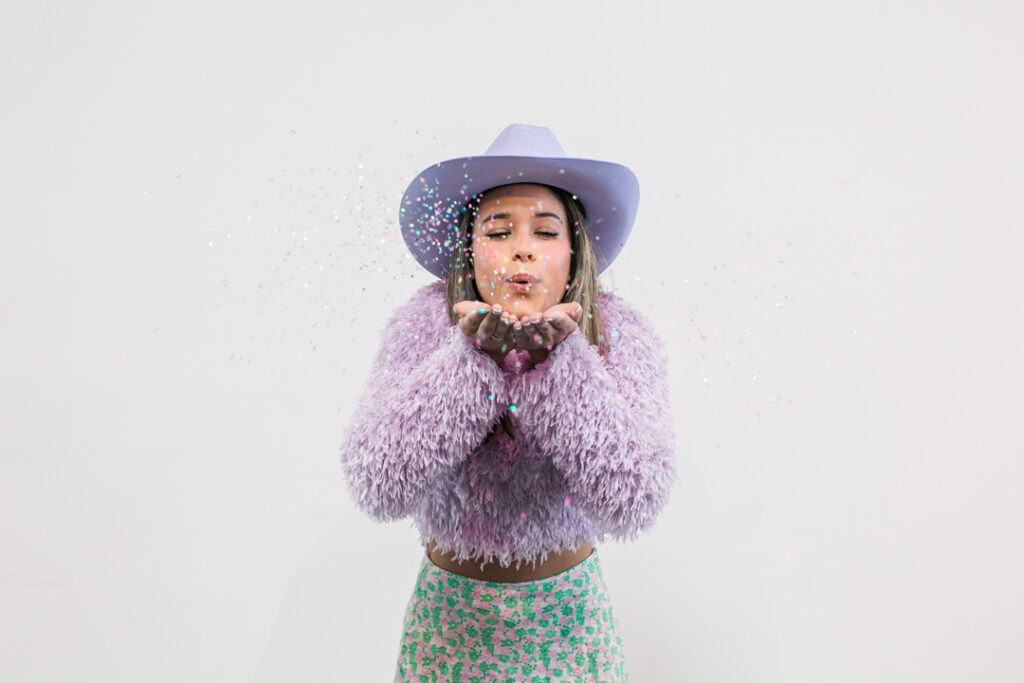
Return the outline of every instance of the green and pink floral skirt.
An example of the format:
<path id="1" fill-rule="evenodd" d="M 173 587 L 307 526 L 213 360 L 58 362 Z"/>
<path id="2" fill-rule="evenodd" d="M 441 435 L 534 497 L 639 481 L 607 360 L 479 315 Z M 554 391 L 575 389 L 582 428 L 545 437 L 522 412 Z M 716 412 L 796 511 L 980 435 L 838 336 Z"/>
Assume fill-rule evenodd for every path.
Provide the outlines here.
<path id="1" fill-rule="evenodd" d="M 486 683 L 628 682 L 624 669 L 623 650 L 606 585 L 595 550 L 585 561 L 553 577 L 525 582 L 501 583 L 476 580 L 439 568 L 424 555 L 414 591 L 408 604 L 395 679 L 396 683 Z"/>

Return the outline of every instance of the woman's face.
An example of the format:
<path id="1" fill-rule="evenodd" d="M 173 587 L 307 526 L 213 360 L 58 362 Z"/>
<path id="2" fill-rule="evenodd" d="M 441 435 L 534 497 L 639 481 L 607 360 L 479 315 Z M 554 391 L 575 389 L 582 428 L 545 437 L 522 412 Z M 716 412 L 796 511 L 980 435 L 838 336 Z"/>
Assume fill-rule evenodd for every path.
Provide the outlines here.
<path id="1" fill-rule="evenodd" d="M 542 313 L 560 301 L 567 287 L 571 262 L 571 245 L 567 215 L 556 194 L 546 187 L 532 184 L 515 184 L 493 188 L 482 195 L 477 218 L 473 223 L 472 244 L 475 283 L 485 303 L 496 304 L 520 317 L 533 313 Z M 527 280 L 526 284 L 516 284 L 516 280 Z"/>

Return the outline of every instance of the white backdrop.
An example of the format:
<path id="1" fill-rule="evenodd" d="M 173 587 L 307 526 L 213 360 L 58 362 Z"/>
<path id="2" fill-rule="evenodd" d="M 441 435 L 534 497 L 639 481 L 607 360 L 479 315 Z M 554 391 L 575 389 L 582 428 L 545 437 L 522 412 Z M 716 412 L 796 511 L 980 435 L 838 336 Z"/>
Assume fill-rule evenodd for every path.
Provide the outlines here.
<path id="1" fill-rule="evenodd" d="M 635 169 L 643 189 L 638 224 L 604 283 L 649 314 L 668 343 L 680 481 L 656 528 L 635 543 L 600 547 L 634 682 L 1024 681 L 1021 504 L 1024 250 L 1024 8 L 1019 2 L 778 3 L 431 2 L 306 4 L 183 1 L 161 5 L 43 2 L 5 2 L 0 10 L 0 385 L 0 679 L 7 681 L 391 681 L 404 608 L 422 555 L 410 522 L 378 526 L 354 509 L 341 477 L 337 450 L 389 310 L 432 277 L 408 257 L 393 220 L 402 190 L 420 169 L 441 159 L 482 152 L 508 122 L 549 126 L 570 155 L 618 161 Z"/>

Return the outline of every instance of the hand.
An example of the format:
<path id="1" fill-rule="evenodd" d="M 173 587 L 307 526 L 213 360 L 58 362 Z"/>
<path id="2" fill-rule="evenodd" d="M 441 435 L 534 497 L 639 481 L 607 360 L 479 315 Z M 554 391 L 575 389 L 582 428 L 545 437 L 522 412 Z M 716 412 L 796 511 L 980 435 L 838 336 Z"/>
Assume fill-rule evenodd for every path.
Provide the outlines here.
<path id="1" fill-rule="evenodd" d="M 459 316 L 458 325 L 460 329 L 476 346 L 499 362 L 515 346 L 511 333 L 511 325 L 516 322 L 516 315 L 502 311 L 500 304 L 491 305 L 477 301 L 462 301 L 454 304 L 453 311 Z"/>
<path id="2" fill-rule="evenodd" d="M 578 329 L 577 321 L 582 313 L 582 306 L 575 302 L 554 305 L 542 313 L 536 313 L 525 316 L 513 324 L 512 331 L 516 349 L 524 349 L 529 351 L 531 360 L 534 364 L 544 362 L 552 350 L 573 332 Z"/>

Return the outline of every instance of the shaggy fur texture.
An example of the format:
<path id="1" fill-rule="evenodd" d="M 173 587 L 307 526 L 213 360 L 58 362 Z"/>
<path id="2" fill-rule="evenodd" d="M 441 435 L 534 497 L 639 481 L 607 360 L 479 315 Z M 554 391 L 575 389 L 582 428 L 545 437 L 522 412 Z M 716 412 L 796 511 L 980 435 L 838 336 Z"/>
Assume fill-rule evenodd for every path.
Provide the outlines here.
<path id="1" fill-rule="evenodd" d="M 495 560 L 504 566 L 545 559 L 549 554 L 610 538 L 630 541 L 653 524 L 675 482 L 674 439 L 669 408 L 664 346 L 647 319 L 620 298 L 605 291 L 598 297 L 610 351 L 604 360 L 577 330 L 556 347 L 545 362 L 533 367 L 526 352 L 508 354 L 501 369 L 450 322 L 441 281 L 422 287 L 390 317 L 366 387 L 342 444 L 341 461 L 350 490 L 360 509 L 381 522 L 413 516 L 423 544 L 435 537 L 440 551 L 455 550 L 457 560 L 479 557 L 482 565 Z M 484 439 L 505 411 L 511 411 L 515 439 L 500 431 L 485 444 Z"/>

